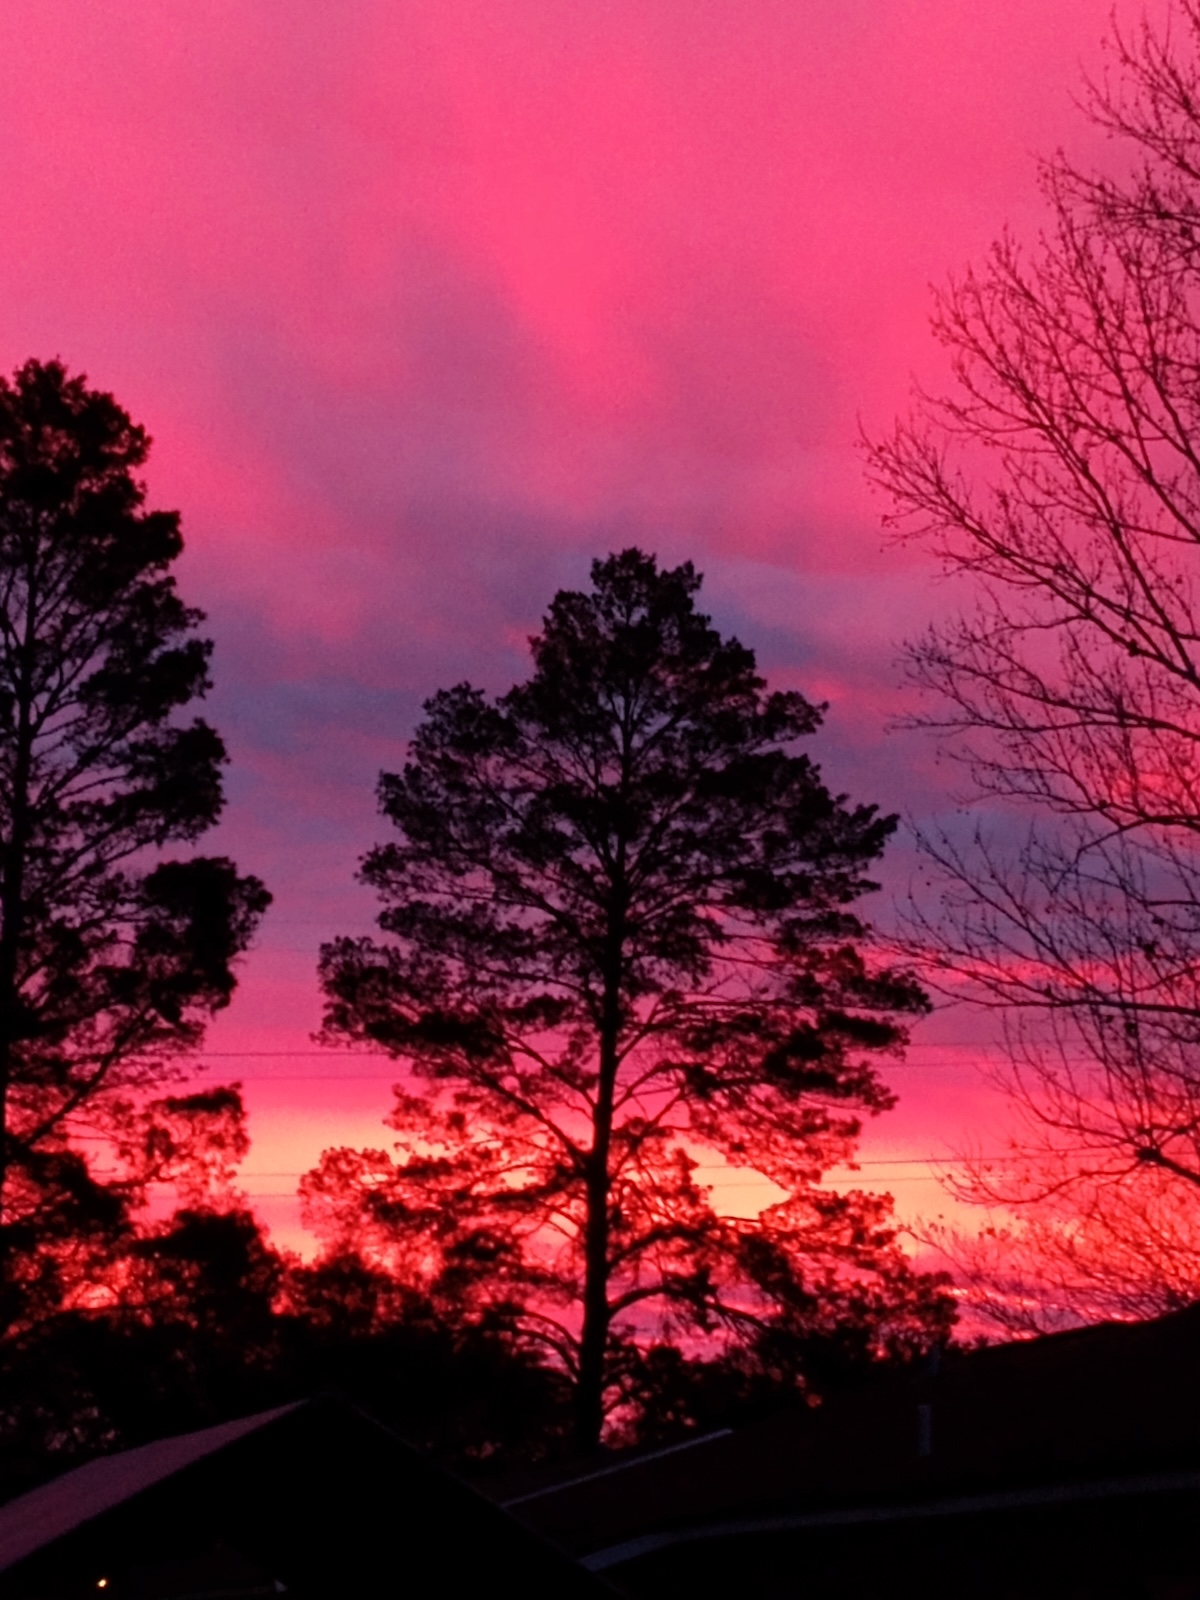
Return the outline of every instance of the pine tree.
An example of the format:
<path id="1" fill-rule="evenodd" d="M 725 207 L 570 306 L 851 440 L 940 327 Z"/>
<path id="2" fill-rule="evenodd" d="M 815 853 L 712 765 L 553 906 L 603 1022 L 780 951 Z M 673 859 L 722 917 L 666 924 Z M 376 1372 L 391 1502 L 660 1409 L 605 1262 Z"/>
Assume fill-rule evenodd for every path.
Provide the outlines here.
<path id="1" fill-rule="evenodd" d="M 817 730 L 821 712 L 796 692 L 769 692 L 748 649 L 720 635 L 694 604 L 700 581 L 690 564 L 660 572 L 653 558 L 631 549 L 593 565 L 591 592 L 559 592 L 533 648 L 533 676 L 496 700 L 465 684 L 431 699 L 402 774 L 381 776 L 380 807 L 399 835 L 364 858 L 361 878 L 381 896 L 383 940 L 341 938 L 322 949 L 327 1037 L 382 1044 L 410 1067 L 393 1115 L 405 1155 L 398 1164 L 378 1152 L 331 1151 L 303 1186 L 309 1216 L 334 1248 L 354 1243 L 470 1315 L 510 1319 L 522 1337 L 540 1342 L 574 1378 L 576 1445 L 591 1449 L 641 1347 L 682 1334 L 746 1346 L 775 1326 L 801 1333 L 844 1316 L 870 1322 L 874 1349 L 937 1337 L 949 1315 L 938 1285 L 911 1272 L 896 1245 L 886 1199 L 819 1188 L 821 1174 L 851 1153 L 862 1119 L 893 1104 L 871 1061 L 903 1043 L 902 1019 L 925 1009 L 913 979 L 872 959 L 867 926 L 852 908 L 896 821 L 832 796 L 797 743 Z M 700 1173 L 704 1152 L 768 1176 L 787 1196 L 755 1222 L 718 1216 Z"/>
<path id="2" fill-rule="evenodd" d="M 172 846 L 190 846 L 216 821 L 222 805 L 223 742 L 206 722 L 182 714 L 208 687 L 209 643 L 196 633 L 202 616 L 182 603 L 170 570 L 182 547 L 177 513 L 147 510 L 139 476 L 150 441 L 114 400 L 55 363 L 28 362 L 0 386 L 0 1259 L 0 1327 L 21 1315 L 15 1257 L 36 1246 L 40 1220 L 52 1212 L 58 1235 L 101 1230 L 119 1221 L 122 1198 L 103 1178 L 93 1154 L 129 1132 L 131 1114 L 178 1071 L 179 1058 L 197 1047 L 207 1016 L 230 1000 L 234 963 L 270 898 L 256 878 L 239 875 L 229 859 L 167 855 Z"/>

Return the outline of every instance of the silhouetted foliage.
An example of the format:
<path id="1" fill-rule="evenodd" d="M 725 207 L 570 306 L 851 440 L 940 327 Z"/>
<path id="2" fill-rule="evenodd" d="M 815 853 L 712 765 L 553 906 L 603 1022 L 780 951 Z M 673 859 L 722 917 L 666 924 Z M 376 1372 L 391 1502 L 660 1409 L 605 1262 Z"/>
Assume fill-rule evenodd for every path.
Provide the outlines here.
<path id="1" fill-rule="evenodd" d="M 403 773 L 380 778 L 380 807 L 399 835 L 364 858 L 361 878 L 382 898 L 384 940 L 342 938 L 322 948 L 326 1038 L 383 1046 L 410 1068 L 390 1122 L 401 1136 L 399 1162 L 378 1151 L 331 1150 L 302 1184 L 308 1218 L 334 1254 L 354 1248 L 460 1325 L 511 1328 L 523 1347 L 546 1352 L 573 1383 L 576 1446 L 595 1447 L 606 1408 L 628 1409 L 628 1353 L 690 1339 L 726 1352 L 786 1330 L 794 1357 L 844 1323 L 859 1323 L 870 1356 L 943 1337 L 953 1314 L 938 1282 L 913 1273 L 898 1247 L 887 1198 L 820 1188 L 822 1173 L 851 1155 L 862 1118 L 894 1103 L 871 1058 L 900 1050 L 904 1020 L 926 1006 L 913 978 L 872 958 L 868 927 L 853 909 L 895 821 L 831 795 L 796 743 L 816 731 L 822 714 L 797 692 L 768 692 L 749 649 L 718 634 L 693 601 L 700 582 L 689 563 L 668 572 L 632 549 L 593 565 L 591 592 L 559 592 L 535 641 L 533 676 L 496 700 L 465 684 L 428 701 Z M 753 1221 L 719 1215 L 701 1175 L 704 1156 L 766 1174 L 787 1196 Z"/>
<path id="2" fill-rule="evenodd" d="M 237 1087 L 223 1087 L 128 1105 L 120 1126 L 110 1130 L 108 1168 L 101 1181 L 93 1177 L 83 1156 L 70 1150 L 42 1154 L 38 1163 L 39 1187 L 29 1195 L 18 1220 L 10 1225 L 8 1266 L 10 1294 L 22 1313 L 8 1326 L 11 1337 L 73 1305 L 102 1306 L 124 1296 L 133 1258 L 150 1236 L 140 1224 L 152 1184 L 160 1196 L 171 1189 L 184 1205 L 207 1211 L 236 1204 L 232 1174 L 249 1147 L 244 1108 Z"/>
<path id="3" fill-rule="evenodd" d="M 500 1319 L 469 1323 L 410 1293 L 387 1273 L 354 1256 L 341 1255 L 290 1270 L 287 1287 L 285 1361 L 293 1387 L 309 1392 L 335 1388 L 438 1458 L 466 1472 L 538 1459 L 561 1451 L 569 1422 L 569 1395 L 561 1374 L 512 1338 L 512 1328 Z"/>
<path id="4" fill-rule="evenodd" d="M 394 1280 L 350 1256 L 307 1267 L 270 1247 L 253 1215 L 235 1207 L 224 1211 L 186 1209 L 127 1238 L 105 1260 L 104 1300 L 46 1315 L 0 1345 L 0 1500 L 94 1455 L 253 1413 L 322 1392 L 341 1392 L 435 1457 L 463 1471 L 539 1458 L 557 1447 L 570 1412 L 561 1376 L 515 1347 L 503 1330 L 449 1325 L 432 1307 L 398 1291 Z"/>
<path id="5" fill-rule="evenodd" d="M 197 840 L 220 814 L 223 744 L 207 723 L 179 716 L 206 688 L 210 645 L 195 633 L 202 616 L 182 604 L 169 569 L 182 549 L 177 514 L 144 509 L 145 489 L 136 475 L 147 458 L 148 438 L 113 400 L 53 363 L 29 362 L 0 385 L 0 1328 L 28 1321 L 73 1252 L 104 1251 L 127 1224 L 127 1209 L 185 1134 L 188 1098 L 158 1099 L 159 1132 L 147 1122 L 146 1102 L 199 1042 L 206 1017 L 230 1000 L 234 966 L 269 898 L 260 883 L 221 858 L 164 859 L 163 850 Z"/>
<path id="6" fill-rule="evenodd" d="M 125 1191 L 102 1190 L 108 1211 L 90 1202 L 39 1245 L 13 1252 L 27 1314 L 0 1344 L 0 1498 L 94 1454 L 209 1425 L 331 1389 L 341 1392 L 433 1454 L 462 1470 L 539 1458 L 560 1446 L 569 1412 L 563 1378 L 517 1344 L 511 1326 L 494 1319 L 466 1326 L 352 1253 L 308 1266 L 271 1246 L 233 1184 L 234 1169 L 248 1149 L 244 1107 L 236 1090 L 223 1087 L 149 1103 L 122 1133 L 133 1179 L 171 1186 L 183 1204 L 170 1216 L 153 1222 Z"/>
<path id="7" fill-rule="evenodd" d="M 893 522 L 930 542 L 949 572 L 969 580 L 967 610 L 911 647 L 912 676 L 936 701 L 923 722 L 948 734 L 948 753 L 967 764 L 976 791 L 1002 803 L 994 833 L 930 834 L 924 842 L 942 907 L 918 918 L 912 936 L 948 989 L 1005 1014 L 1011 1062 L 999 1077 L 1022 1117 L 1011 1163 L 970 1163 L 962 1193 L 1025 1219 L 985 1239 L 971 1269 L 1000 1321 L 1025 1328 L 1067 1317 L 1148 1314 L 1169 1310 L 1200 1293 L 1200 703 L 1200 318 L 1200 5 L 1174 0 L 1164 24 L 1113 37 L 1115 74 L 1090 88 L 1089 115 L 1131 158 L 1123 176 L 1083 172 L 1060 153 L 1041 167 L 1051 227 L 1031 250 L 1004 235 L 981 270 L 968 272 L 940 297 L 934 329 L 952 357 L 957 387 L 942 400 L 919 395 L 914 416 L 871 452 L 874 474 L 894 500 Z M 1012 806 L 1034 814 L 1028 833 L 1001 819 Z"/>

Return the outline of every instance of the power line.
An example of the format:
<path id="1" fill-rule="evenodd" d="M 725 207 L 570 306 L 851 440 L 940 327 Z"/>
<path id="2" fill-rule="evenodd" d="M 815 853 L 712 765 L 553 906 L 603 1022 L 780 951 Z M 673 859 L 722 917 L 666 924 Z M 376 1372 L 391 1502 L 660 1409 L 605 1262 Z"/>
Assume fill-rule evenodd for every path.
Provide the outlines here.
<path id="1" fill-rule="evenodd" d="M 957 1158 L 944 1156 L 865 1160 L 855 1163 L 855 1170 L 848 1171 L 836 1181 L 848 1181 L 854 1177 L 857 1169 L 905 1166 L 947 1165 L 953 1163 Z M 238 1175 L 244 1178 L 286 1178 L 302 1176 L 305 1169 L 287 1169 L 272 1171 L 244 1171 Z M 713 1163 L 699 1163 L 692 1170 L 698 1172 L 716 1172 L 745 1170 Z M 974 1159 L 998 1161 L 1010 1158 L 1006 1156 L 972 1158 Z M 761 1181 L 772 1181 L 764 1175 Z"/>
<path id="2" fill-rule="evenodd" d="M 196 1060 L 213 1059 L 327 1058 L 334 1057 L 353 1059 L 372 1058 L 398 1060 L 402 1058 L 384 1049 L 363 1049 L 330 1047 L 313 1049 L 300 1048 L 261 1050 L 201 1050 L 197 1055 Z M 922 1050 L 942 1050 L 951 1049 L 1000 1051 L 1006 1047 L 1001 1043 L 965 1040 L 928 1042 L 920 1044 Z M 902 1065 L 911 1065 L 909 1056 L 901 1058 Z"/>
<path id="3" fill-rule="evenodd" d="M 255 1200 L 269 1198 L 299 1198 L 298 1191 L 294 1189 L 280 1191 L 248 1191 L 248 1199 Z M 720 1185 L 722 1192 L 731 1189 L 750 1189 L 760 1187 L 757 1183 L 739 1180 Z M 882 1181 L 887 1182 L 889 1186 L 894 1185 L 927 1181 L 926 1179 L 914 1176 L 902 1176 Z"/>

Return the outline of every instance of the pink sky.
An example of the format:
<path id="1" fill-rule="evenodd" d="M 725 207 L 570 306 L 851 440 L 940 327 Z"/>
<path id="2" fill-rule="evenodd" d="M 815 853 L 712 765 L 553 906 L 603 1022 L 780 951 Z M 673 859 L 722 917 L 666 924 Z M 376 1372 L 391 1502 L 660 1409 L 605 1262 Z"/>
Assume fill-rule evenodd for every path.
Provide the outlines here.
<path id="1" fill-rule="evenodd" d="M 283 1238 L 296 1243 L 293 1177 L 329 1143 L 387 1143 L 388 1064 L 317 1058 L 315 956 L 321 938 L 368 927 L 372 903 L 351 881 L 357 856 L 377 836 L 372 789 L 379 766 L 397 764 L 423 697 L 465 677 L 501 690 L 524 673 L 524 643 L 556 587 L 584 582 L 591 557 L 631 543 L 699 565 L 716 619 L 755 647 L 771 678 L 832 703 L 815 754 L 852 797 L 928 817 L 949 801 L 932 749 L 884 729 L 899 707 L 895 650 L 942 603 L 917 552 L 880 549 L 879 506 L 864 490 L 855 434 L 887 428 L 915 373 L 936 385 L 943 368 L 928 331 L 928 285 L 980 255 L 1005 222 L 1029 235 L 1040 222 L 1032 159 L 1063 144 L 1084 160 L 1102 147 L 1072 104 L 1083 67 L 1102 68 L 1103 13 L 1085 0 L 404 0 L 189 0 L 7 0 L 0 12 L 0 367 L 55 354 L 115 395 L 155 435 L 151 497 L 185 513 L 185 596 L 207 610 L 217 646 L 212 716 L 231 744 L 230 807 L 218 841 L 277 895 L 234 1005 L 211 1034 L 213 1069 L 244 1082 L 253 1115 L 249 1186 Z M 989 1115 L 961 1043 L 976 1025 L 950 1015 L 923 1026 L 896 1081 L 903 1104 L 870 1130 L 865 1157 L 906 1161 L 977 1138 Z M 938 1190 L 917 1167 L 868 1168 L 909 1213 L 942 1208 Z"/>

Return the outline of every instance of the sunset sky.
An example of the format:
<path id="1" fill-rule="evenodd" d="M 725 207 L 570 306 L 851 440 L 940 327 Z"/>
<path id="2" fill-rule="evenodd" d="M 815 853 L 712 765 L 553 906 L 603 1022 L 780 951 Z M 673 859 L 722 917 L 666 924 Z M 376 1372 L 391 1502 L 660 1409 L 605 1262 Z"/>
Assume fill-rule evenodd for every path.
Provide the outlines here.
<path id="1" fill-rule="evenodd" d="M 0 10 L 0 368 L 54 355 L 114 395 L 152 433 L 151 502 L 182 510 L 188 546 L 179 579 L 217 641 L 210 715 L 231 746 L 228 818 L 211 844 L 266 879 L 276 898 L 232 1007 L 210 1034 L 212 1071 L 244 1082 L 255 1137 L 246 1183 L 282 1240 L 297 1244 L 294 1178 L 328 1143 L 385 1143 L 390 1064 L 319 1054 L 315 954 L 321 939 L 370 927 L 372 900 L 352 883 L 356 858 L 379 834 L 372 789 L 379 767 L 398 765 L 423 698 L 464 677 L 500 691 L 526 672 L 526 642 L 556 587 L 584 585 L 592 557 L 632 544 L 699 566 L 716 621 L 755 648 L 770 680 L 831 704 L 814 751 L 835 788 L 924 819 L 951 805 L 952 778 L 923 737 L 886 731 L 909 701 L 898 685 L 897 645 L 948 602 L 919 551 L 882 547 L 879 503 L 865 488 L 855 435 L 886 430 L 915 376 L 937 387 L 944 362 L 928 331 L 929 286 L 981 255 L 1004 224 L 1031 238 L 1042 220 L 1034 158 L 1063 144 L 1083 163 L 1105 150 L 1074 104 L 1083 71 L 1102 72 L 1105 11 L 1088 0 L 375 0 L 8 0 Z M 922 1026 L 894 1080 L 903 1105 L 872 1128 L 863 1156 L 905 1162 L 995 1134 L 966 1041 L 978 1025 L 951 1013 Z M 938 1191 L 918 1166 L 867 1168 L 908 1213 L 939 1209 Z M 900 842 L 875 914 L 886 923 L 913 858 Z"/>

